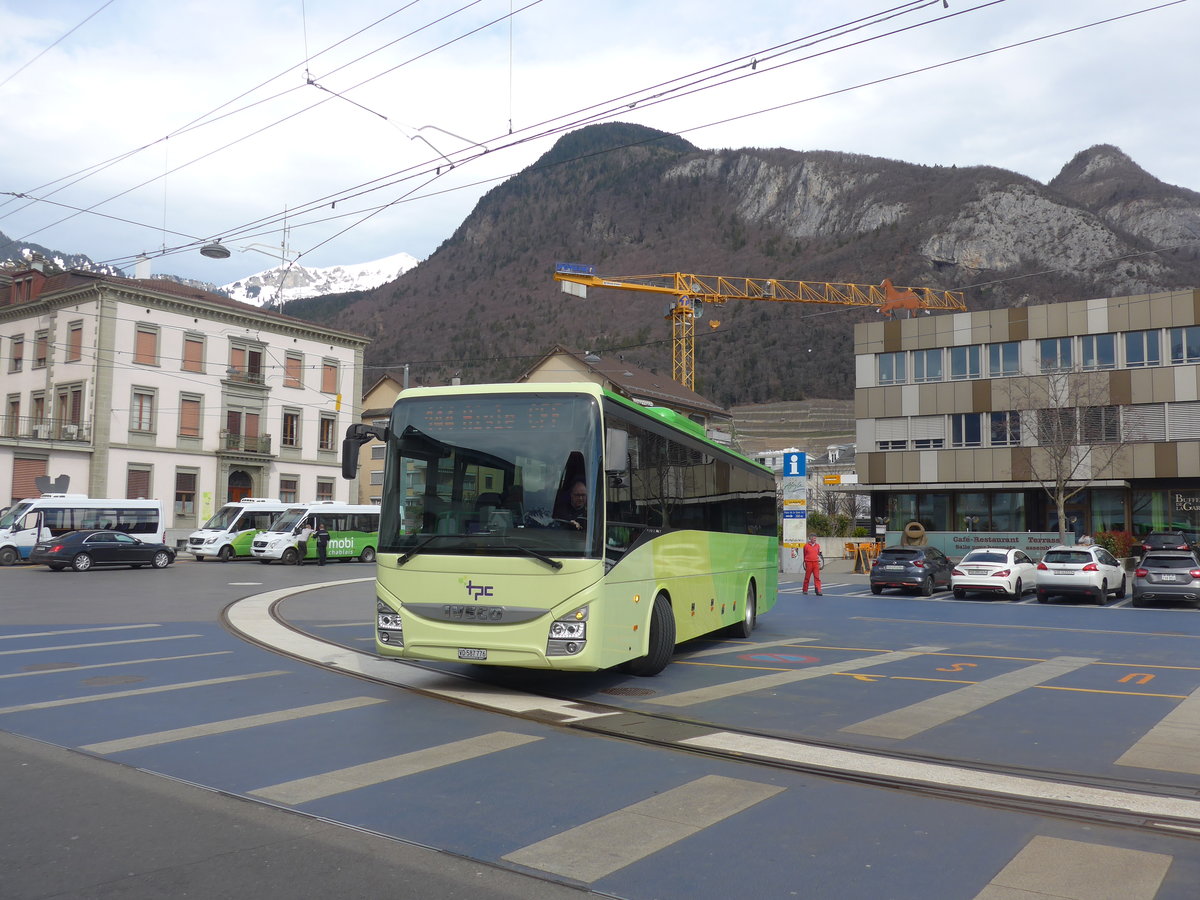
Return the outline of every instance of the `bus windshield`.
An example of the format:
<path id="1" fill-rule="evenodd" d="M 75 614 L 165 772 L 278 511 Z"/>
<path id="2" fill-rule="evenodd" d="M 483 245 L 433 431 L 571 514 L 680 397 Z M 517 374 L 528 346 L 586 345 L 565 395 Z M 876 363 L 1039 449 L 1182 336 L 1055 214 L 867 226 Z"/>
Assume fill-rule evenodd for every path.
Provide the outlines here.
<path id="1" fill-rule="evenodd" d="M 228 529 L 236 520 L 243 510 L 241 506 L 224 506 L 203 525 L 203 529 L 223 531 Z"/>
<path id="2" fill-rule="evenodd" d="M 390 427 L 380 529 L 380 552 L 407 554 L 529 555 L 530 551 L 551 556 L 597 557 L 601 555 L 598 489 L 601 452 L 599 408 L 593 398 L 585 395 L 488 394 L 484 395 L 402 398 L 394 407 Z"/>
<path id="3" fill-rule="evenodd" d="M 274 533 L 288 532 L 293 531 L 308 513 L 307 507 L 293 507 L 281 513 L 270 523 L 268 530 Z"/>
<path id="4" fill-rule="evenodd" d="M 8 529 L 12 527 L 15 522 L 19 521 L 22 516 L 33 507 L 33 504 L 27 502 L 23 503 L 19 503 L 1 517 L 0 515 L 0 529 Z"/>

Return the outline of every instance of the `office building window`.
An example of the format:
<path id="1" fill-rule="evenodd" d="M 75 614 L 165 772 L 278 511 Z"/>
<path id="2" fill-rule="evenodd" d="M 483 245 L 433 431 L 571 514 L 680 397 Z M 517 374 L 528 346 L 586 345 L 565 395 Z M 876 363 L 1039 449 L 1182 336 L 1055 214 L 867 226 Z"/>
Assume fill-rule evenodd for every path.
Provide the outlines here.
<path id="1" fill-rule="evenodd" d="M 33 364 L 33 369 L 45 368 L 47 364 L 48 342 L 48 330 L 43 330 L 35 333 L 35 348 Z"/>
<path id="2" fill-rule="evenodd" d="M 1044 373 L 1069 371 L 1073 363 L 1072 356 L 1072 338 L 1066 337 L 1065 338 L 1045 339 L 1039 340 L 1038 347 L 1040 371 Z"/>
<path id="3" fill-rule="evenodd" d="M 1080 337 L 1081 355 L 1081 369 L 1090 371 L 1113 369 L 1116 365 L 1116 334 L 1109 333 L 1097 335 L 1084 335 Z"/>
<path id="4" fill-rule="evenodd" d="M 878 385 L 901 384 L 906 382 L 905 352 L 893 352 L 891 353 L 883 353 L 878 355 Z"/>
<path id="5" fill-rule="evenodd" d="M 981 349 L 979 345 L 971 345 L 969 346 L 953 347 L 949 348 L 950 360 L 950 376 L 952 380 L 975 379 L 982 377 L 981 364 Z"/>
<path id="6" fill-rule="evenodd" d="M 334 498 L 334 488 L 332 480 L 324 479 L 317 479 L 316 498 L 317 501 L 332 501 Z"/>
<path id="7" fill-rule="evenodd" d="M 176 519 L 187 518 L 193 518 L 195 514 L 195 506 L 197 475 L 194 471 L 177 470 L 176 476 L 174 510 Z"/>
<path id="8" fill-rule="evenodd" d="M 23 366 L 24 346 L 24 337 L 12 337 L 10 344 L 10 348 L 9 373 L 20 372 Z"/>
<path id="9" fill-rule="evenodd" d="M 1021 430 L 1020 413 L 1015 411 L 997 412 L 990 413 L 991 441 L 991 446 L 1019 446 L 1021 442 Z"/>
<path id="10" fill-rule="evenodd" d="M 1200 362 L 1200 326 L 1188 326 L 1169 329 L 1169 337 L 1171 360 L 1172 364 L 1193 363 Z"/>
<path id="11" fill-rule="evenodd" d="M 1138 367 L 1157 366 L 1161 364 L 1160 347 L 1160 333 L 1158 329 L 1151 330 L 1128 332 L 1124 335 L 1125 341 L 1126 365 L 1130 367 Z"/>
<path id="12" fill-rule="evenodd" d="M 1085 444 L 1114 443 L 1120 441 L 1120 423 L 1119 406 L 1104 406 L 1088 407 L 1081 411 L 1080 420 L 1080 441 Z"/>
<path id="13" fill-rule="evenodd" d="M 951 446 L 957 448 L 982 447 L 982 414 L 978 413 L 951 414 Z"/>
<path id="14" fill-rule="evenodd" d="M 142 499 L 151 498 L 152 468 L 147 466 L 129 466 L 127 470 L 127 480 L 126 499 Z"/>
<path id="15" fill-rule="evenodd" d="M 941 348 L 913 351 L 912 356 L 914 382 L 933 382 L 943 380 L 943 353 Z"/>
<path id="16" fill-rule="evenodd" d="M 334 394 L 338 392 L 338 367 L 336 363 L 327 361 L 322 364 L 322 379 L 321 392 L 328 393 Z"/>
<path id="17" fill-rule="evenodd" d="M 1010 342 L 988 344 L 988 369 L 989 377 L 995 377 L 1014 376 L 1020 374 L 1019 342 L 1014 341 Z"/>

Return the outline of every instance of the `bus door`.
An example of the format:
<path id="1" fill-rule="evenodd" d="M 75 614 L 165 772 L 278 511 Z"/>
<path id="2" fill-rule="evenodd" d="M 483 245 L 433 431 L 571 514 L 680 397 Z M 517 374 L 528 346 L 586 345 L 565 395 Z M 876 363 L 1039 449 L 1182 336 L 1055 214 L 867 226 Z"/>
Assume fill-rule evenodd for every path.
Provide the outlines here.
<path id="1" fill-rule="evenodd" d="M 45 540 L 50 540 L 52 536 L 50 530 L 45 523 L 45 518 L 42 510 L 33 510 L 28 513 L 18 522 L 14 523 L 13 532 L 13 542 L 22 558 L 28 557 L 35 543 Z"/>

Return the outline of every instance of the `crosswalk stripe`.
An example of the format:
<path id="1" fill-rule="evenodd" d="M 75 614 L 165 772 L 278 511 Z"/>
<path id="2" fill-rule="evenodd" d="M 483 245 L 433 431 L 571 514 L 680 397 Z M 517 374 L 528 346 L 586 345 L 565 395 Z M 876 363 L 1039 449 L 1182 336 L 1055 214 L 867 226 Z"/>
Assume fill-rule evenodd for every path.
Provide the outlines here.
<path id="1" fill-rule="evenodd" d="M 82 665 L 64 665 L 60 667 L 30 671 L 1 674 L 0 679 L 49 675 L 88 670 L 106 668 L 190 659 L 221 655 L 229 655 L 234 651 L 211 651 L 202 653 L 180 655 L 164 657 L 114 661 L 105 663 Z"/>
<path id="2" fill-rule="evenodd" d="M 976 895 L 975 900 L 1015 900 L 1020 897 L 1057 898 L 1061 900 L 1154 900 L 1173 860 L 1171 855 L 1037 835 Z"/>
<path id="3" fill-rule="evenodd" d="M 203 636 L 198 634 L 184 634 L 159 637 L 81 644 L 63 645 L 0 651 L 0 655 L 12 655 L 69 650 L 154 642 L 182 639 L 199 638 Z"/>
<path id="4" fill-rule="evenodd" d="M 109 754 L 185 740 L 285 722 L 347 710 L 385 702 L 383 698 L 356 697 L 347 699 L 212 722 L 85 745 L 78 749 L 99 754 Z"/>
<path id="5" fill-rule="evenodd" d="M 1115 763 L 1119 765 L 1193 774 L 1200 774 L 1200 761 L 1195 750 L 1200 744 L 1200 689 L 1193 692 L 1127 750 Z"/>
<path id="6" fill-rule="evenodd" d="M 371 786 L 448 765 L 473 759 L 540 740 L 534 736 L 505 732 L 496 732 L 441 745 L 249 791 L 250 795 L 293 806 L 330 796 Z"/>
<path id="7" fill-rule="evenodd" d="M 758 652 L 768 648 L 783 646 L 790 646 L 814 641 L 818 638 L 786 638 L 781 640 L 762 642 L 725 641 L 716 647 L 676 657 L 677 660 L 690 660 L 717 655 L 726 655 L 732 652 L 745 653 Z"/>
<path id="8" fill-rule="evenodd" d="M 804 680 L 896 662 L 924 654 L 945 651 L 947 647 L 927 646 L 917 646 L 904 651 L 893 651 L 821 666 L 810 667 L 721 683 L 702 688 L 646 699 L 646 703 L 674 707 L 682 707 L 780 686 Z"/>
<path id="9" fill-rule="evenodd" d="M 1051 659 L 985 680 L 888 712 L 840 729 L 845 732 L 897 739 L 908 738 L 1032 687 L 1096 662 L 1096 658 L 1064 657 Z"/>
<path id="10" fill-rule="evenodd" d="M 104 701 L 185 689 L 223 684 L 265 677 L 289 674 L 285 671 L 277 670 L 189 682 L 164 685 L 146 688 L 113 692 L 19 705 L 0 708 L 0 714 L 4 714 L 62 707 L 79 704 Z"/>
<path id="11" fill-rule="evenodd" d="M 629 865 L 782 792 L 783 787 L 721 776 L 709 775 L 667 791 L 508 854 L 502 858 L 513 863 L 585 882 L 591 882 Z"/>

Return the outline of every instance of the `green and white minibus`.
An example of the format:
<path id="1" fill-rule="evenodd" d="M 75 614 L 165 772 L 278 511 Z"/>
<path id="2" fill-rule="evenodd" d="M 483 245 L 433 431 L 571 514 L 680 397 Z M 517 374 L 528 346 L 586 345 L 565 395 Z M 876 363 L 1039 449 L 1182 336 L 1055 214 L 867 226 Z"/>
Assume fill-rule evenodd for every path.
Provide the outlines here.
<path id="1" fill-rule="evenodd" d="M 247 498 L 227 503 L 198 530 L 188 537 L 187 549 L 199 562 L 209 558 L 216 558 L 225 562 L 237 557 L 251 557 L 253 537 L 266 530 L 278 515 L 291 505 L 274 498 Z"/>
<path id="2" fill-rule="evenodd" d="M 163 542 L 165 538 L 165 522 L 161 501 L 152 499 L 126 499 L 92 498 L 82 494 L 48 493 L 35 498 L 21 500 L 0 517 L 0 565 L 11 565 L 20 560 L 27 559 L 34 545 L 40 540 L 48 540 L 74 530 L 99 529 L 123 532 L 148 542 Z"/>
<path id="3" fill-rule="evenodd" d="M 376 651 L 382 656 L 589 672 L 619 666 L 636 675 L 654 675 L 667 666 L 678 642 L 716 632 L 745 637 L 776 600 L 778 573 L 775 484 L 772 471 L 706 438 L 702 426 L 666 408 L 646 408 L 590 383 L 481 385 L 407 389 L 400 394 L 387 426 L 351 425 L 342 446 L 343 476 L 356 475 L 359 447 L 374 437 L 386 444 L 377 581 Z"/>
<path id="4" fill-rule="evenodd" d="M 376 556 L 381 508 L 373 505 L 346 504 L 334 501 L 315 501 L 310 503 L 292 504 L 279 514 L 266 530 L 255 537 L 251 546 L 253 556 L 265 564 L 277 560 L 287 564 L 296 564 L 301 560 L 300 537 L 305 528 L 315 528 L 319 522 L 331 536 L 327 546 L 327 559 L 346 561 L 356 559 L 365 562 L 373 562 Z M 314 561 L 317 557 L 316 539 L 308 539 L 303 559 Z"/>

